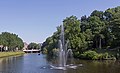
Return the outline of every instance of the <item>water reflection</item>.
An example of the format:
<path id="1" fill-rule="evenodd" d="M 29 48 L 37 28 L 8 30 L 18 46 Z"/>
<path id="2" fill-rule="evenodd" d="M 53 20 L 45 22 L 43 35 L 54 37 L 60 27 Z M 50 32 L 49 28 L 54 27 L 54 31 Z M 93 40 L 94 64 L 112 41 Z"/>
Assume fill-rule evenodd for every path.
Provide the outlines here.
<path id="1" fill-rule="evenodd" d="M 21 71 L 23 67 L 23 63 L 21 62 L 23 62 L 22 58 L 24 57 L 18 56 L 14 57 L 2 58 L 0 60 L 0 72 L 5 73 L 10 73 L 17 72 Z M 19 58 L 18 59 L 18 57 L 19 57 Z"/>
<path id="2" fill-rule="evenodd" d="M 104 61 L 89 61 L 91 60 L 86 61 L 82 60 L 84 61 L 80 61 L 83 63 L 84 67 L 84 68 L 81 69 L 82 73 L 89 73 L 87 72 L 92 73 L 119 73 L 120 72 L 119 67 L 120 69 L 120 66 L 117 61 L 108 60 Z"/>
<path id="3" fill-rule="evenodd" d="M 102 61 L 96 60 L 98 61 L 88 60 L 74 60 L 74 63 L 77 64 L 82 64 L 83 65 L 81 68 L 81 66 L 74 70 L 75 69 L 69 69 L 63 72 L 66 73 L 119 73 L 120 71 L 120 61 L 110 60 L 102 60 L 104 61 L 100 60 Z M 54 64 L 58 63 L 57 60 L 53 59 L 52 60 L 48 59 L 47 58 L 48 62 L 50 60 L 51 63 Z"/>
<path id="4" fill-rule="evenodd" d="M 34 54 L 26 54 L 22 56 L 11 57 L 5 58 L 0 58 L 0 73 L 119 73 L 120 71 L 120 61 L 110 61 L 112 60 L 108 61 L 109 60 L 103 61 L 99 61 L 85 60 L 87 61 L 83 60 L 74 60 L 74 63 L 77 64 L 83 64 L 82 68 L 81 66 L 76 69 L 68 69 L 64 71 L 65 70 L 60 70 L 50 69 L 50 65 L 52 64 L 56 64 L 58 63 L 57 60 L 50 58 L 46 58 L 46 56 L 41 54 L 42 55 Z M 43 68 L 44 67 L 46 68 Z"/>

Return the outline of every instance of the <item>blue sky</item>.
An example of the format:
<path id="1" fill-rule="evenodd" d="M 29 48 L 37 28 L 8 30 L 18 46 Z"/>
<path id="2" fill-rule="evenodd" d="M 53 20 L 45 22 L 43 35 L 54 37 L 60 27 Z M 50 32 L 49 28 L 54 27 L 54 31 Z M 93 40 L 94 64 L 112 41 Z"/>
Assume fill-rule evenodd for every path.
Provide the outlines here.
<path id="1" fill-rule="evenodd" d="M 0 33 L 3 32 L 9 32 L 14 33 L 18 35 L 23 39 L 23 41 L 27 42 L 28 43 L 33 42 L 42 43 L 46 38 L 50 36 L 56 31 L 56 27 L 62 24 L 63 19 L 72 15 L 74 15 L 78 17 L 79 18 L 83 15 L 90 15 L 90 13 L 94 10 L 101 10 L 103 11 L 109 8 L 114 8 L 112 7 L 120 6 L 120 1 L 118 0 L 0 0 Z"/>

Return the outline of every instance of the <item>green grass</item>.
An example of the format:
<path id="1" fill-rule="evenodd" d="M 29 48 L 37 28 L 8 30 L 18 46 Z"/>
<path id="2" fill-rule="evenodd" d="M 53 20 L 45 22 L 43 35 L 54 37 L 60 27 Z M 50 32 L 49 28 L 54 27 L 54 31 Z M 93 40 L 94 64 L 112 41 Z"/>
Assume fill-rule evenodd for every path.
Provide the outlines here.
<path id="1" fill-rule="evenodd" d="M 0 58 L 12 56 L 21 55 L 25 53 L 21 51 L 17 52 L 0 52 Z"/>

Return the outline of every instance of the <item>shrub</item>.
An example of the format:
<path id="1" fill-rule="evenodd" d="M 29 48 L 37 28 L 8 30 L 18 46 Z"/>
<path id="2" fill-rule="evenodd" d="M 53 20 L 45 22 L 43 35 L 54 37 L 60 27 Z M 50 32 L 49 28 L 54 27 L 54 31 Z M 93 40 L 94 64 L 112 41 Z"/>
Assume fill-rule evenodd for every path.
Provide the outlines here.
<path id="1" fill-rule="evenodd" d="M 99 59 L 99 57 L 98 53 L 97 53 L 94 51 L 88 50 L 90 51 L 87 51 L 82 54 L 81 55 L 82 58 L 87 59 L 93 59 L 94 60 Z"/>
<path id="2" fill-rule="evenodd" d="M 102 55 L 103 57 L 103 59 L 108 59 L 109 56 L 107 52 Z"/>
<path id="3" fill-rule="evenodd" d="M 103 58 L 103 54 L 99 54 L 98 56 L 101 61 Z"/>
<path id="4" fill-rule="evenodd" d="M 110 59 L 108 60 L 112 59 L 110 60 L 116 60 L 116 57 L 113 55 L 109 55 L 107 52 L 99 54 L 97 52 L 89 50 L 90 51 L 87 51 L 82 54 L 81 54 L 80 58 L 84 59 L 95 60 L 99 60 L 97 59 L 101 60 L 105 60 Z"/>
<path id="5" fill-rule="evenodd" d="M 43 48 L 43 52 L 41 53 L 46 54 L 48 53 L 48 50 L 45 48 Z"/>
<path id="6" fill-rule="evenodd" d="M 79 51 L 75 52 L 74 51 L 74 56 L 75 58 L 79 58 L 80 56 L 80 55 Z"/>

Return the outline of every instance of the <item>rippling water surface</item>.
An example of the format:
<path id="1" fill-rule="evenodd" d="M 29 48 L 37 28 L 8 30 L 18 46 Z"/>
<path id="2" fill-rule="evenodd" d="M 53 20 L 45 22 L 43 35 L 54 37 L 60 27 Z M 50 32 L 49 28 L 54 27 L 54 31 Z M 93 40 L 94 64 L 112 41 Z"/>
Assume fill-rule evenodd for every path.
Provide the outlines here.
<path id="1" fill-rule="evenodd" d="M 55 60 L 50 60 L 50 58 L 46 58 L 46 56 L 41 54 L 42 55 L 34 54 L 25 54 L 25 55 L 13 57 L 1 58 L 0 59 L 0 73 L 120 73 L 120 61 L 99 61 L 83 60 L 74 60 L 74 63 L 77 65 L 82 64 L 82 66 L 79 66 L 75 69 L 60 70 L 56 69 L 52 69 L 50 66 L 52 63 L 53 65 L 57 64 L 57 61 Z"/>

